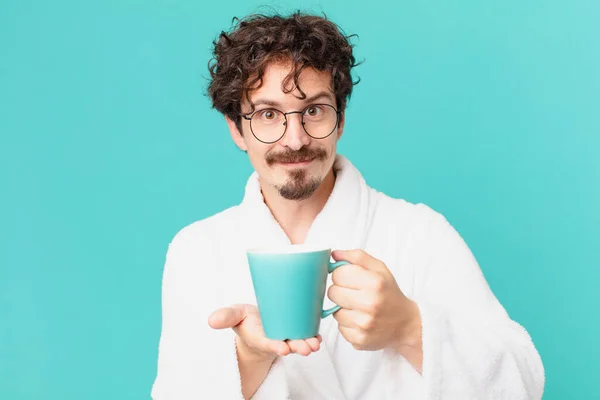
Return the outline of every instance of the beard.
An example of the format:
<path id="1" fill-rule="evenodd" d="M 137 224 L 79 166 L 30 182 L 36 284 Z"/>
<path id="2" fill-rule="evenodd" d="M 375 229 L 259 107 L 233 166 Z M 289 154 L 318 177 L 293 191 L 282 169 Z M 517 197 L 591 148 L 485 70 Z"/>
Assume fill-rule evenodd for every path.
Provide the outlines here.
<path id="1" fill-rule="evenodd" d="M 290 177 L 285 184 L 277 186 L 280 195 L 287 200 L 305 200 L 311 196 L 321 184 L 321 180 L 314 178 L 308 178 L 308 171 L 301 169 L 297 169 L 290 172 Z"/>
<path id="2" fill-rule="evenodd" d="M 298 168 L 290 171 L 287 181 L 282 185 L 275 186 L 282 197 L 288 200 L 303 200 L 309 198 L 321 184 L 322 179 L 311 177 L 306 169 Z M 270 166 L 278 162 L 298 162 L 310 160 L 325 161 L 329 154 L 323 149 L 311 149 L 306 147 L 302 147 L 297 151 L 287 151 L 282 153 L 268 154 L 266 158 L 266 163 Z"/>

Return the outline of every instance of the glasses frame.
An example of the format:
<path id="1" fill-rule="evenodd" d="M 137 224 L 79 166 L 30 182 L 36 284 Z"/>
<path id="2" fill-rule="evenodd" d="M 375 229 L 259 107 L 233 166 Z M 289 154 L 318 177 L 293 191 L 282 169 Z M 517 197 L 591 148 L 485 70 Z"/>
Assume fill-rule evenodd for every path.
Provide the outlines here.
<path id="1" fill-rule="evenodd" d="M 336 130 L 339 124 L 340 118 L 342 112 L 335 107 L 329 104 L 324 104 L 318 103 L 316 104 L 311 104 L 307 106 L 302 110 L 298 111 L 294 111 L 284 112 L 276 108 L 272 107 L 257 110 L 249 114 L 241 114 L 241 117 L 249 121 L 250 123 L 250 130 L 254 137 L 259 141 L 265 144 L 272 144 L 277 142 L 282 139 L 287 131 L 288 121 L 287 115 L 292 114 L 301 114 L 301 124 L 306 134 L 312 138 L 318 140 L 327 138 Z M 284 130 L 280 137 L 273 141 L 265 141 L 260 139 L 254 132 L 252 126 L 252 119 L 256 113 L 261 112 L 266 110 L 272 110 L 281 113 L 284 117 Z M 316 106 L 324 106 L 332 108 L 336 114 L 336 122 L 331 132 L 322 137 L 313 137 L 306 129 L 304 119 L 304 114 L 308 108 L 315 107 Z"/>

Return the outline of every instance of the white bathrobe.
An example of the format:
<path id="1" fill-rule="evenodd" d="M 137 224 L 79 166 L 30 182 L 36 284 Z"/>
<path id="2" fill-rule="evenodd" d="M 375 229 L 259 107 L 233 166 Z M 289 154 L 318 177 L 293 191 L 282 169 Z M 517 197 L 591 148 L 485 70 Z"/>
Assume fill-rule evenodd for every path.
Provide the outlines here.
<path id="1" fill-rule="evenodd" d="M 292 355 L 278 358 L 253 398 L 270 400 L 289 399 L 327 400 L 356 399 L 378 400 L 387 399 L 461 399 L 541 399 L 545 380 L 543 364 L 526 330 L 511 319 L 493 294 L 469 248 L 444 217 L 424 205 L 391 198 L 367 186 L 359 171 L 345 158 L 338 155 L 335 164 L 337 176 L 332 194 L 309 230 L 305 243 L 337 249 L 362 249 L 384 262 L 393 274 L 401 290 L 418 304 L 422 317 L 423 367 L 422 376 L 398 353 L 390 349 L 375 351 L 357 351 L 340 335 L 334 317 L 322 320 L 320 332 L 324 340 L 321 349 L 307 357 Z M 174 237 L 167 252 L 163 280 L 162 309 L 163 313 L 157 376 L 152 389 L 152 397 L 156 400 L 242 399 L 233 332 L 229 330 L 212 330 L 207 323 L 208 316 L 216 309 L 237 303 L 256 304 L 245 252 L 247 248 L 291 243 L 263 201 L 256 172 L 248 180 L 243 202 L 209 218 L 188 225 Z M 325 306 L 333 305 L 326 297 Z"/>

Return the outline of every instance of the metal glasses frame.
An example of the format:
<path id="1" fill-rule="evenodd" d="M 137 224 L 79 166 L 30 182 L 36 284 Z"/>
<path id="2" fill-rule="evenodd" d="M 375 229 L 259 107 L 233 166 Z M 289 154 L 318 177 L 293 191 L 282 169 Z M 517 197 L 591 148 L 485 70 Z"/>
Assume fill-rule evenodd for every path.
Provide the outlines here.
<path id="1" fill-rule="evenodd" d="M 338 110 L 333 106 L 329 104 L 310 104 L 300 111 L 291 111 L 285 113 L 275 108 L 271 107 L 255 111 L 250 114 L 241 114 L 242 118 L 250 121 L 250 128 L 253 135 L 257 140 L 263 143 L 268 144 L 276 143 L 278 141 L 282 139 L 287 131 L 287 124 L 288 122 L 287 115 L 292 114 L 302 114 L 301 121 L 302 126 L 307 135 L 314 139 L 324 139 L 331 135 L 335 131 L 338 126 L 340 118 L 342 111 Z M 276 111 L 280 113 L 284 116 L 284 130 L 280 137 L 273 141 L 268 142 L 260 139 L 254 132 L 252 125 L 252 119 L 256 113 L 271 110 Z M 311 135 L 306 129 L 304 119 L 304 114 L 308 108 L 315 107 L 316 106 L 324 106 L 332 108 L 336 114 L 336 122 L 331 132 L 326 135 L 322 137 L 316 137 Z"/>

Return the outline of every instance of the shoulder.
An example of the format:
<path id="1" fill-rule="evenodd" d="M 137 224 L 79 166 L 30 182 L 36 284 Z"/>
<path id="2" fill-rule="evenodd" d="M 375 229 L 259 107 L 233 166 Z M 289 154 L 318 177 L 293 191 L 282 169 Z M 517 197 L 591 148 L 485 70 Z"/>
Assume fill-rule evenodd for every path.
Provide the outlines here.
<path id="1" fill-rule="evenodd" d="M 448 225 L 446 218 L 442 214 L 431 207 L 423 203 L 412 203 L 400 198 L 394 198 L 376 190 L 371 189 L 372 196 L 377 200 L 375 202 L 374 219 L 384 222 L 388 225 L 416 235 L 423 234 L 439 227 Z"/>
<path id="2" fill-rule="evenodd" d="M 176 250 L 179 252 L 184 251 L 190 252 L 194 250 L 208 249 L 213 247 L 218 241 L 223 239 L 227 235 L 236 231 L 235 224 L 239 219 L 240 211 L 239 206 L 233 206 L 209 217 L 190 223 L 179 230 L 174 236 L 170 242 L 169 247 L 169 252 L 171 253 Z"/>
<path id="3" fill-rule="evenodd" d="M 210 287 L 216 280 L 220 279 L 219 261 L 227 242 L 231 236 L 222 232 L 236 230 L 231 228 L 238 212 L 237 205 L 207 218 L 190 223 L 179 230 L 170 241 L 166 252 L 163 273 L 163 290 L 169 293 L 178 293 L 178 296 L 193 296 L 201 287 L 206 293 L 206 299 L 210 298 L 209 294 L 213 293 Z"/>
<path id="4" fill-rule="evenodd" d="M 410 281 L 419 276 L 424 276 L 425 271 L 433 271 L 432 266 L 441 269 L 449 268 L 453 269 L 457 265 L 477 265 L 475 260 L 468 246 L 456 229 L 450 224 L 444 215 L 425 204 L 421 203 L 416 204 L 379 193 L 376 209 L 371 232 L 385 249 L 390 249 L 397 258 L 390 258 L 391 264 L 397 266 L 396 272 L 397 276 L 404 275 Z"/>

